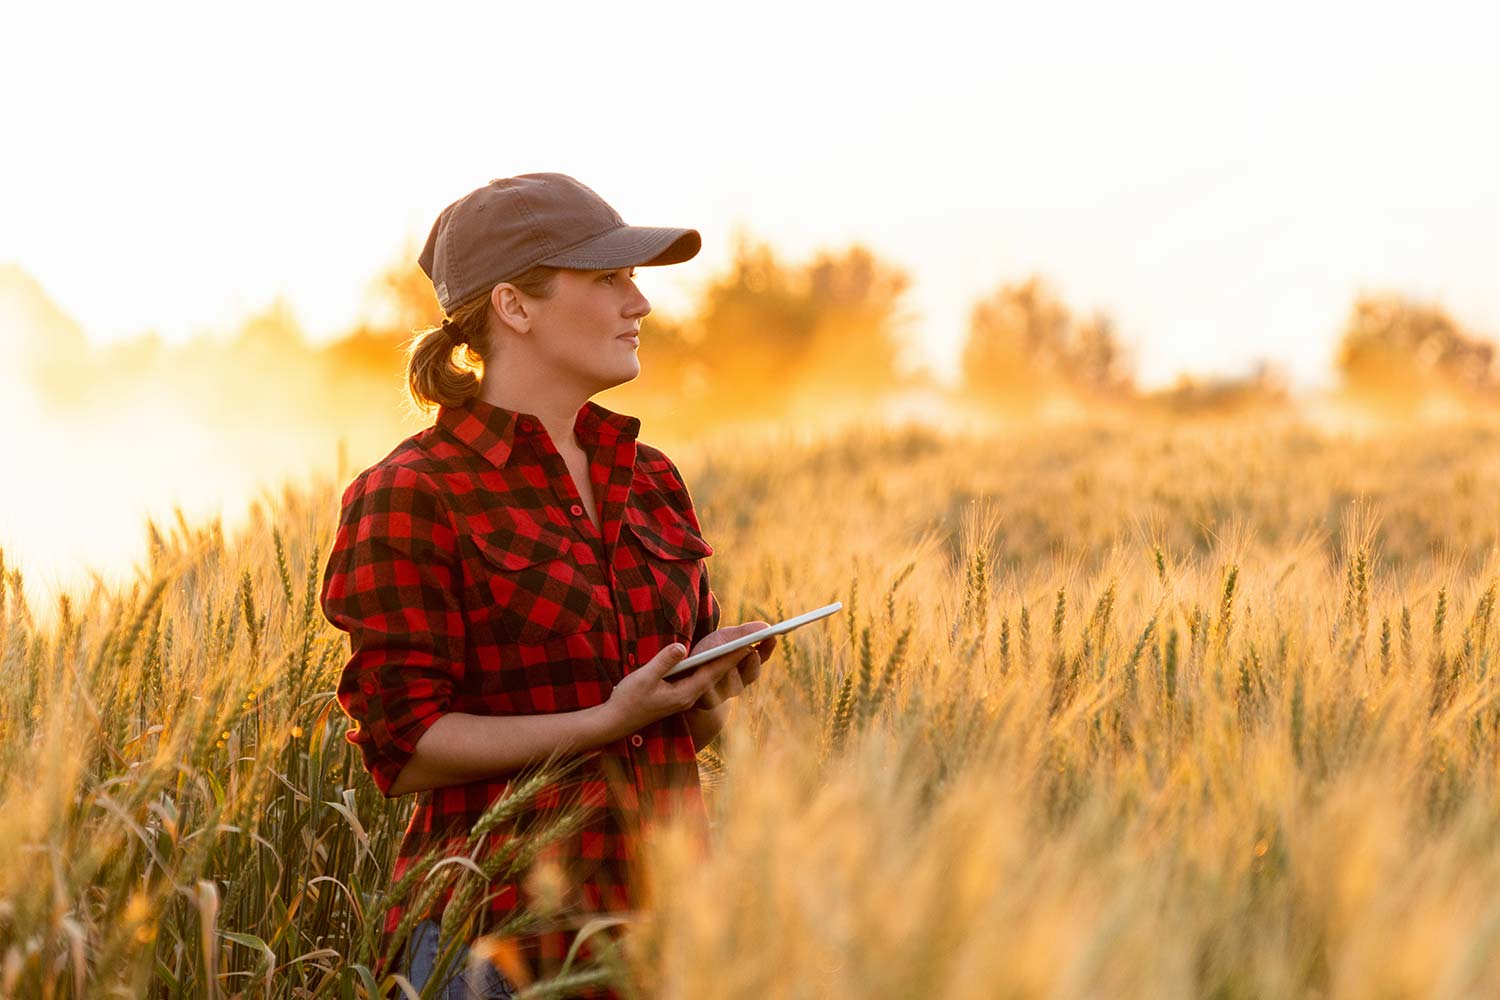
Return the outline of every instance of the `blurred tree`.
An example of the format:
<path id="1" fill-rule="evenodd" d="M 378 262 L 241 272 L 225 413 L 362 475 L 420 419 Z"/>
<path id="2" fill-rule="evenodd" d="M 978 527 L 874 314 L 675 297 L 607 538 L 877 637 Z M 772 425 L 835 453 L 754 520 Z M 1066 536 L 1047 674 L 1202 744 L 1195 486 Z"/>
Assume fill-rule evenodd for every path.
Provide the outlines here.
<path id="1" fill-rule="evenodd" d="M 301 326 L 290 303 L 279 295 L 270 305 L 244 318 L 228 348 L 229 352 L 238 356 L 242 362 L 248 361 L 264 364 L 277 364 L 290 356 L 301 357 L 306 355 L 306 345 Z"/>
<path id="2" fill-rule="evenodd" d="M 697 315 L 692 318 L 698 358 L 710 398 L 704 417 L 733 413 L 749 416 L 781 410 L 791 389 L 790 370 L 800 361 L 812 323 L 809 302 L 794 289 L 792 277 L 780 266 L 768 244 L 753 244 L 740 233 L 736 238 L 729 269 L 707 285 L 702 294 Z"/>
<path id="3" fill-rule="evenodd" d="M 421 246 L 409 239 L 396 259 L 371 281 L 366 292 L 366 300 L 373 308 L 375 325 L 408 332 L 434 325 L 440 322 L 444 314 L 435 294 L 430 280 L 417 263 Z"/>
<path id="4" fill-rule="evenodd" d="M 1076 380 L 1094 391 L 1110 394 L 1129 393 L 1133 388 L 1133 376 L 1130 359 L 1120 344 L 1113 320 L 1100 310 L 1078 326 L 1076 333 L 1071 370 Z"/>
<path id="5" fill-rule="evenodd" d="M 1456 395 L 1471 402 L 1500 400 L 1500 373 L 1496 370 L 1495 345 L 1464 330 L 1440 307 L 1411 302 L 1395 294 L 1359 296 L 1350 313 L 1338 348 L 1336 364 L 1346 392 L 1388 405 L 1410 405 L 1432 395 Z"/>
<path id="6" fill-rule="evenodd" d="M 892 389 L 908 369 L 905 356 L 909 343 L 903 335 L 911 319 L 901 301 L 910 287 L 909 275 L 880 261 L 870 250 L 856 244 L 841 253 L 821 252 L 805 270 L 805 280 L 815 322 L 807 344 L 802 369 L 804 381 L 813 383 L 821 395 L 824 391 L 846 396 L 865 397 Z"/>
<path id="7" fill-rule="evenodd" d="M 90 356 L 90 346 L 82 327 L 56 304 L 39 282 L 15 263 L 0 264 L 0 371 L 35 377 L 37 386 L 60 400 L 77 399 L 79 394 L 70 376 Z"/>
<path id="8" fill-rule="evenodd" d="M 358 454 L 362 438 L 376 442 L 431 422 L 432 415 L 417 413 L 407 402 L 405 380 L 408 347 L 416 331 L 436 324 L 444 316 L 427 277 L 416 263 L 419 248 L 411 243 L 366 285 L 366 317 L 344 336 L 321 347 L 317 359 L 322 371 L 324 405 L 342 422 L 357 414 L 359 419 L 341 425 Z"/>
<path id="9" fill-rule="evenodd" d="M 780 262 L 769 245 L 737 234 L 730 268 L 703 291 L 698 312 L 689 323 L 700 378 L 707 387 L 714 411 L 702 414 L 706 420 L 718 415 L 736 419 L 774 415 L 810 405 L 838 407 L 868 401 L 898 385 L 902 377 L 903 327 L 909 322 L 901 302 L 910 283 L 907 276 L 858 244 L 840 252 L 820 252 L 808 265 L 788 267 Z"/>
<path id="10" fill-rule="evenodd" d="M 1133 375 L 1110 318 L 1100 312 L 1080 324 L 1040 277 L 1032 276 L 1021 283 L 1007 283 L 972 308 L 968 336 L 961 355 L 962 388 L 966 395 L 1008 408 L 1029 409 L 1050 395 L 1064 393 L 1088 396 L 1130 394 L 1133 390 Z"/>

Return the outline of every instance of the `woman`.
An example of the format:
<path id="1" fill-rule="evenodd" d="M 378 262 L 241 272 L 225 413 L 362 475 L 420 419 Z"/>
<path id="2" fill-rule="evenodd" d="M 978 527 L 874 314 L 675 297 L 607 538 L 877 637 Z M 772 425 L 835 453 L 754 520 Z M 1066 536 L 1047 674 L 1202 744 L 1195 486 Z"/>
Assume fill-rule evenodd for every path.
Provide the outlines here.
<path id="1" fill-rule="evenodd" d="M 527 874 L 489 885 L 484 928 L 497 928 L 520 909 L 566 913 L 575 918 L 518 939 L 532 974 L 547 978 L 559 969 L 582 914 L 634 910 L 641 902 L 635 867 L 639 837 L 651 823 L 675 814 L 692 818 L 707 836 L 695 754 L 725 725 L 729 701 L 755 680 L 775 638 L 666 681 L 661 675 L 688 653 L 716 646 L 767 624 L 756 620 L 723 629 L 703 558 L 712 554 L 679 471 L 663 452 L 637 439 L 639 419 L 605 409 L 589 397 L 637 377 L 639 324 L 652 307 L 635 284 L 635 266 L 675 264 L 694 257 L 702 241 L 695 230 L 629 226 L 593 191 L 565 174 L 539 173 L 495 180 L 443 209 L 418 259 L 448 317 L 411 350 L 407 387 L 420 407 L 438 406 L 435 424 L 410 437 L 348 485 L 320 597 L 326 617 L 350 635 L 351 652 L 337 687 L 338 702 L 357 725 L 348 732 L 382 795 L 420 793 L 392 875 L 396 880 L 427 850 L 466 855 L 469 830 L 521 769 L 563 750 L 581 767 L 528 800 L 511 831 L 582 803 L 591 808 L 581 830 L 544 849 Z M 439 919 L 451 890 L 427 907 L 404 944 L 404 972 L 419 989 L 431 974 Z M 476 993 L 457 975 L 442 996 L 509 996 L 515 985 L 492 973 Z M 405 914 L 400 906 L 385 913 L 384 932 L 395 936 Z M 452 363 L 460 344 L 483 377 Z"/>

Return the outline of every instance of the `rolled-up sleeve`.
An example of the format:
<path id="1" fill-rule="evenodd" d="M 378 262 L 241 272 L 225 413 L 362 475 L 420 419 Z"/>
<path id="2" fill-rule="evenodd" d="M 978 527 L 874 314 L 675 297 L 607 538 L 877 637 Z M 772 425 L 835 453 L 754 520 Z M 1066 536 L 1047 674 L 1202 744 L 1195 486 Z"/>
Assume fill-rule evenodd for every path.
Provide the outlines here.
<path id="1" fill-rule="evenodd" d="M 454 686 L 463 679 L 465 642 L 455 530 L 435 485 L 427 475 L 403 466 L 375 467 L 360 474 L 344 492 L 339 524 L 323 578 L 320 599 L 325 618 L 349 635 L 350 655 L 341 672 L 336 694 L 339 704 L 354 723 L 345 738 L 360 749 L 365 765 L 381 794 L 390 798 L 392 786 L 426 730 L 448 711 Z"/>

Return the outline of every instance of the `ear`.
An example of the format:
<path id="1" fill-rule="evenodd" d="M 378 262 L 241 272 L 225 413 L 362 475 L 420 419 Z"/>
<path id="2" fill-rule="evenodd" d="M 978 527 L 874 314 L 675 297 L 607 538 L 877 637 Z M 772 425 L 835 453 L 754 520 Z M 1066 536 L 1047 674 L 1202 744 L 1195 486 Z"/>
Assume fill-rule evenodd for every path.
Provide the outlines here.
<path id="1" fill-rule="evenodd" d="M 492 307 L 501 322 L 520 333 L 528 333 L 532 321 L 525 298 L 515 286 L 508 282 L 501 282 L 492 288 L 490 298 Z"/>

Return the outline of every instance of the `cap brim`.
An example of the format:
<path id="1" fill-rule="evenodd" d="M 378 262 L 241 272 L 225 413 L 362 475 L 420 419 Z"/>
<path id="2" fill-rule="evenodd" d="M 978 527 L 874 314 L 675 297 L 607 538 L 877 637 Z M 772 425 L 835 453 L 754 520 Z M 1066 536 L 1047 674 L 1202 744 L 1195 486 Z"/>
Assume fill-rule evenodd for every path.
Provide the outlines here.
<path id="1" fill-rule="evenodd" d="M 538 262 L 549 266 L 588 270 L 624 267 L 676 264 L 691 259 L 701 249 L 701 235 L 694 229 L 660 227 L 623 226 Z"/>

